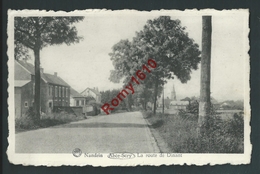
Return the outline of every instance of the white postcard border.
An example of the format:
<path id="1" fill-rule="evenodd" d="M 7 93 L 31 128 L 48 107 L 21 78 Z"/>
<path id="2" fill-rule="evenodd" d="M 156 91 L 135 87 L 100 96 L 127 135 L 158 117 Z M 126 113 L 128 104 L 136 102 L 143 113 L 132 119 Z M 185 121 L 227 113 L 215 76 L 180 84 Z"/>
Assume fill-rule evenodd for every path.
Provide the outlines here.
<path id="1" fill-rule="evenodd" d="M 8 107 L 9 115 L 8 117 L 9 133 L 8 141 L 9 145 L 7 151 L 8 158 L 11 163 L 16 164 L 42 166 L 42 165 L 51 166 L 59 166 L 63 165 L 80 166 L 90 165 L 97 166 L 125 166 L 148 165 L 153 165 L 157 166 L 162 165 L 185 165 L 183 164 L 192 165 L 204 165 L 208 164 L 212 165 L 229 163 L 235 165 L 250 163 L 252 146 L 250 142 L 250 137 L 251 129 L 250 124 L 251 112 L 249 102 L 250 102 L 249 93 L 250 89 L 249 84 L 250 67 L 249 62 L 249 56 L 247 52 L 249 49 L 249 41 L 248 37 L 249 31 L 249 24 L 245 23 L 244 33 L 247 38 L 246 49 L 245 56 L 245 64 L 244 68 L 246 72 L 244 78 L 245 84 L 244 108 L 245 115 L 244 126 L 244 154 L 238 154 L 181 154 L 181 157 L 168 157 L 171 155 L 179 155 L 177 154 L 166 154 L 154 153 L 158 157 L 146 157 L 147 153 L 133 154 L 135 156 L 130 159 L 112 159 L 107 157 L 111 154 L 105 153 L 100 154 L 104 157 L 85 157 L 84 151 L 80 157 L 74 157 L 73 154 L 21 154 L 15 153 L 15 132 L 14 130 L 15 126 L 14 121 L 15 117 L 14 108 L 14 36 L 14 16 L 53 16 L 62 15 L 66 16 L 89 15 L 105 15 L 113 13 L 116 14 L 126 13 L 139 14 L 148 14 L 152 13 L 152 16 L 165 15 L 175 13 L 182 16 L 189 15 L 222 15 L 233 14 L 240 15 L 246 18 L 248 23 L 249 11 L 245 9 L 231 10 L 225 10 L 219 11 L 211 9 L 201 10 L 187 10 L 183 11 L 173 10 L 165 10 L 146 12 L 142 12 L 134 10 L 122 10 L 114 11 L 103 9 L 104 10 L 93 9 L 95 10 L 90 10 L 67 12 L 58 11 L 58 12 L 51 11 L 27 10 L 9 10 L 8 13 L 8 52 L 7 50 L 8 58 L 8 69 L 9 73 L 8 78 Z M 165 156 L 163 158 L 159 155 Z M 139 156 L 143 155 L 143 157 Z"/>

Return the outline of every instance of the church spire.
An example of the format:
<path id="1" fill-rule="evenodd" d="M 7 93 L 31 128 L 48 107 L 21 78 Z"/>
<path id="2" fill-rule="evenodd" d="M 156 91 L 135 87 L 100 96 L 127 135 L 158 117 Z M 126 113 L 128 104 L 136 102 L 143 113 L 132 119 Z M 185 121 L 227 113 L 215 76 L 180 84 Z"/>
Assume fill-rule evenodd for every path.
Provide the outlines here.
<path id="1" fill-rule="evenodd" d="M 172 101 L 176 101 L 176 94 L 174 84 L 173 85 L 173 86 L 171 94 L 171 99 Z"/>

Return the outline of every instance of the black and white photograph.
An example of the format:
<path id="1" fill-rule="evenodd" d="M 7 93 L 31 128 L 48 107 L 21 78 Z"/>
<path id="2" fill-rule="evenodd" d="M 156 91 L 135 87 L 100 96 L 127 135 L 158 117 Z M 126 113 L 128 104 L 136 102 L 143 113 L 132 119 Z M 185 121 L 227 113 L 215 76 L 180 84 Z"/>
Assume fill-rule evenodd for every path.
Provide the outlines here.
<path id="1" fill-rule="evenodd" d="M 199 165 L 212 164 L 249 164 L 252 146 L 250 140 L 250 122 L 251 114 L 249 92 L 249 32 L 249 11 L 245 9 L 224 10 L 220 11 L 211 9 L 177 11 L 179 10 L 157 10 L 153 11 L 89 9 L 82 11 L 62 12 L 31 10 L 8 10 L 8 103 L 9 145 L 7 152 L 9 161 L 14 164 L 55 166 L 68 165 L 118 166 L 192 164 Z"/>

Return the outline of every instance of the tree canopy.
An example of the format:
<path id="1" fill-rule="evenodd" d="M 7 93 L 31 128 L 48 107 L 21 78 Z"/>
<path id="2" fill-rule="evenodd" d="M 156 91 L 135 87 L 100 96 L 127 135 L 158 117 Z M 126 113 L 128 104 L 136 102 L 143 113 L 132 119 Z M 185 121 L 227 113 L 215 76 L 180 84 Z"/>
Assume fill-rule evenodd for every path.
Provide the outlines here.
<path id="1" fill-rule="evenodd" d="M 100 91 L 101 95 L 101 103 L 105 103 L 109 101 L 110 101 L 117 96 L 120 91 L 119 89 L 114 89 L 112 90 Z M 123 108 L 127 108 L 127 105 L 125 101 L 127 99 L 124 99 L 119 105 L 118 107 L 114 108 L 115 109 L 110 112 L 114 112 Z"/>
<path id="2" fill-rule="evenodd" d="M 148 20 L 141 31 L 137 32 L 132 41 L 126 40 L 122 40 L 113 46 L 111 54 L 109 54 L 113 63 L 115 69 L 111 71 L 110 80 L 116 83 L 123 79 L 123 83 L 127 83 L 132 75 L 146 63 L 149 58 L 156 60 L 157 67 L 149 74 L 144 82 L 147 86 L 154 87 L 154 105 L 156 108 L 156 100 L 158 93 L 158 86 L 162 85 L 167 81 L 164 79 L 172 79 L 176 76 L 182 83 L 186 83 L 191 77 L 190 75 L 192 70 L 196 70 L 200 61 L 200 53 L 198 44 L 194 43 L 194 40 L 189 37 L 187 32 L 185 32 L 185 27 L 181 27 L 181 20 L 173 20 L 168 16 L 161 16 L 153 20 Z"/>
<path id="3" fill-rule="evenodd" d="M 83 17 L 15 17 L 15 44 L 23 44 L 24 46 L 33 50 L 37 47 L 42 48 L 48 45 L 60 44 L 65 43 L 69 45 L 72 43 L 78 43 L 82 38 L 77 36 L 77 30 L 75 26 L 72 26 L 72 24 L 83 20 Z"/>

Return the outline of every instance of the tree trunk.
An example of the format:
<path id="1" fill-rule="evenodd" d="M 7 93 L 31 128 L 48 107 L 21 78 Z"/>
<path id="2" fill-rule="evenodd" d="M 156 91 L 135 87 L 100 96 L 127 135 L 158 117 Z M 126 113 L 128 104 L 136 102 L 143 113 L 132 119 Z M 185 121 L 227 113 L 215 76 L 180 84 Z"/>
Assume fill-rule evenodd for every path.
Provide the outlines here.
<path id="1" fill-rule="evenodd" d="M 211 35 L 212 31 L 211 16 L 203 16 L 202 19 L 202 44 L 201 65 L 201 76 L 200 97 L 199 110 L 198 131 L 198 135 L 200 136 L 204 134 L 207 129 L 208 125 L 208 120 L 210 112 L 210 83 L 211 53 Z"/>
<path id="2" fill-rule="evenodd" d="M 41 101 L 41 89 L 40 85 L 41 81 L 40 66 L 40 50 L 39 48 L 35 48 L 34 50 L 35 66 L 35 82 L 34 103 L 35 115 L 35 119 L 38 120 L 40 119 Z"/>
<path id="3" fill-rule="evenodd" d="M 158 80 L 157 78 L 155 82 L 154 95 L 154 106 L 153 110 L 154 108 L 153 113 L 156 114 L 156 105 L 157 101 L 158 87 Z"/>
<path id="4" fill-rule="evenodd" d="M 162 94 L 163 92 L 162 97 L 162 113 L 164 114 L 165 103 L 164 102 L 164 86 L 163 84 L 163 89 Z"/>

